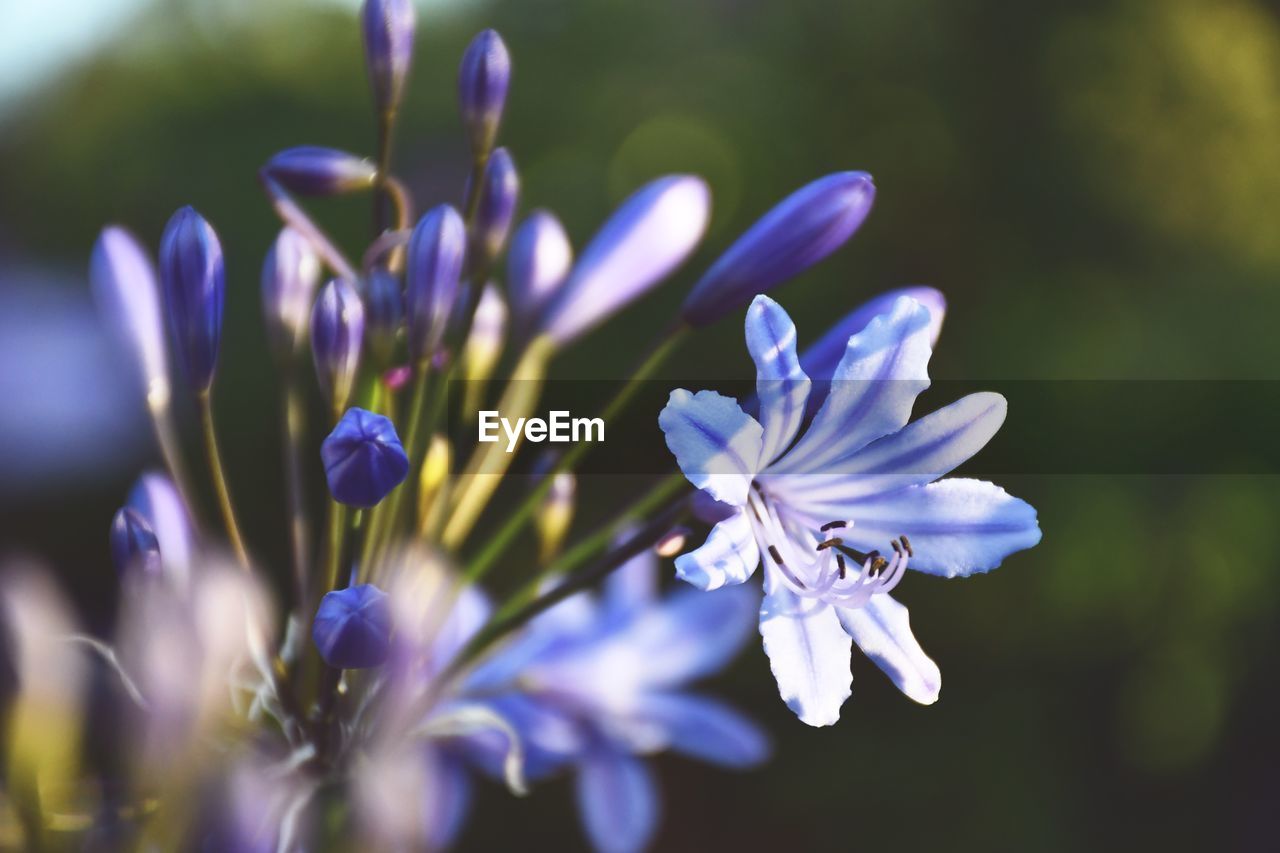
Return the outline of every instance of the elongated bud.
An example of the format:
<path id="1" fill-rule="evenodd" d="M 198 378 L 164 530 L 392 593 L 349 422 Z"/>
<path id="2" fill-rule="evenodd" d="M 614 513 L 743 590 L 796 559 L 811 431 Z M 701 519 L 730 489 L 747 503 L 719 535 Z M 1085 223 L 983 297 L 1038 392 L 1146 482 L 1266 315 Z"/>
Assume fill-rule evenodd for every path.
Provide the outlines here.
<path id="1" fill-rule="evenodd" d="M 311 341 L 314 364 L 321 389 L 335 410 L 344 409 L 352 391 L 358 370 L 365 323 L 364 308 L 358 295 L 350 283 L 343 280 L 332 280 L 322 289 L 313 309 L 311 319 Z"/>
<path id="2" fill-rule="evenodd" d="M 587 246 L 566 281 L 548 307 L 542 328 L 560 346 L 574 339 L 658 284 L 687 258 L 704 234 L 710 212 L 710 192 L 703 179 L 688 175 L 671 175 L 651 182 L 624 201 Z"/>
<path id="3" fill-rule="evenodd" d="M 155 410 L 167 407 L 170 392 L 161 315 L 159 289 L 153 264 L 145 249 L 132 234 L 119 226 L 109 226 L 102 231 L 93 249 L 90 265 L 90 282 L 97 303 L 113 333 L 127 346 L 134 358 L 143 381 L 149 405 Z"/>
<path id="4" fill-rule="evenodd" d="M 427 212 L 419 221 L 410 240 L 407 251 L 406 296 L 409 352 L 412 362 L 420 363 L 428 359 L 438 347 L 446 329 L 458 293 L 466 251 L 466 230 L 461 216 L 449 205 L 441 205 Z"/>
<path id="5" fill-rule="evenodd" d="M 211 386 L 216 368 L 222 320 L 225 280 L 222 250 L 215 230 L 192 208 L 188 206 L 178 210 L 170 220 L 164 232 L 160 250 L 160 275 L 171 334 L 189 383 L 196 392 L 205 392 Z"/>
<path id="6" fill-rule="evenodd" d="M 558 554 L 570 529 L 576 503 L 576 479 L 572 473 L 562 472 L 553 475 L 552 485 L 538 510 L 536 518 L 536 525 L 539 541 L 539 558 L 542 563 L 547 563 Z"/>
<path id="7" fill-rule="evenodd" d="M 326 196 L 366 190 L 373 186 L 377 175 L 376 167 L 372 161 L 337 149 L 315 146 L 301 146 L 284 150 L 273 156 L 262 169 L 265 173 L 286 189 L 299 195 Z"/>
<path id="8" fill-rule="evenodd" d="M 278 358 L 287 362 L 305 344 L 312 303 L 321 276 L 321 261 L 308 240 L 292 228 L 285 227 L 279 234 L 268 253 L 264 263 L 261 280 L 263 314 L 268 338 Z"/>
<path id="9" fill-rule="evenodd" d="M 510 80 L 511 68 L 510 57 L 505 43 L 495 30 L 486 29 L 473 38 L 464 54 L 459 71 L 459 103 L 462 119 L 470 138 L 473 155 L 481 159 L 492 149 L 502 117 Z"/>
<path id="10" fill-rule="evenodd" d="M 469 383 L 467 391 L 471 395 L 471 384 L 477 385 L 477 391 L 490 376 L 501 354 L 507 325 L 507 307 L 497 287 L 491 283 L 485 287 L 478 303 L 473 323 L 464 350 L 465 379 Z M 464 405 L 464 411 L 471 411 L 472 407 Z"/>
<path id="11" fill-rule="evenodd" d="M 111 524 L 110 543 L 112 558 L 120 575 L 138 574 L 148 577 L 159 577 L 162 565 L 159 545 L 155 532 L 143 516 L 135 510 L 125 507 L 117 511 Z"/>
<path id="12" fill-rule="evenodd" d="M 412 0 L 365 0 L 361 15 L 366 63 L 376 109 L 380 115 L 395 114 L 401 102 L 412 59 L 416 15 Z"/>
<path id="13" fill-rule="evenodd" d="M 368 276 L 365 293 L 367 328 L 370 350 L 379 366 L 384 367 L 390 364 L 394 351 L 397 336 L 404 323 L 404 299 L 399 280 L 384 268 L 375 268 Z"/>
<path id="14" fill-rule="evenodd" d="M 682 320 L 694 326 L 706 325 L 747 304 L 753 297 L 802 272 L 826 257 L 846 242 L 863 222 L 871 208 L 875 192 L 871 177 L 864 172 L 843 172 L 826 176 L 807 185 L 786 198 L 753 225 L 713 264 L 691 291 L 681 311 Z"/>
<path id="15" fill-rule="evenodd" d="M 358 669 L 378 666 L 385 662 L 390 652 L 392 619 L 390 603 L 387 594 L 371 584 L 362 584 L 327 593 L 322 599 L 314 620 L 312 632 L 313 639 L 325 663 L 337 669 Z"/>
<path id="16" fill-rule="evenodd" d="M 185 589 L 189 582 L 191 557 L 194 547 L 195 532 L 189 511 L 173 482 L 167 474 L 151 471 L 140 476 L 128 495 L 126 507 L 137 512 L 145 520 L 156 536 L 165 573 L 180 589 Z"/>
<path id="17" fill-rule="evenodd" d="M 529 329 L 566 279 L 572 260 L 572 247 L 561 223 L 551 212 L 537 209 L 515 231 L 508 253 L 508 298 L 515 326 L 523 333 Z"/>
<path id="18" fill-rule="evenodd" d="M 346 412 L 321 446 L 321 455 L 331 496 L 340 503 L 357 508 L 368 508 L 376 505 L 406 478 L 409 467 L 408 457 L 391 421 L 387 418 L 354 406 Z"/>
<path id="19" fill-rule="evenodd" d="M 494 150 L 489 158 L 481 180 L 474 223 L 473 264 L 490 263 L 501 251 L 509 234 L 518 199 L 519 189 L 519 178 L 513 161 L 505 146 Z"/>
<path id="20" fill-rule="evenodd" d="M 860 332 L 877 316 L 888 313 L 901 296 L 912 297 L 929 311 L 929 332 L 931 345 L 936 343 L 941 331 L 946 309 L 945 296 L 936 289 L 925 286 L 914 286 L 894 290 L 879 294 L 851 311 L 829 328 L 820 339 L 805 349 L 799 356 L 801 369 L 814 380 L 831 379 L 846 350 L 849 338 Z"/>
<path id="21" fill-rule="evenodd" d="M 432 435 L 420 472 L 418 487 L 418 531 L 424 534 L 437 528 L 447 503 L 444 487 L 448 481 L 452 452 L 448 439 L 441 434 Z"/>

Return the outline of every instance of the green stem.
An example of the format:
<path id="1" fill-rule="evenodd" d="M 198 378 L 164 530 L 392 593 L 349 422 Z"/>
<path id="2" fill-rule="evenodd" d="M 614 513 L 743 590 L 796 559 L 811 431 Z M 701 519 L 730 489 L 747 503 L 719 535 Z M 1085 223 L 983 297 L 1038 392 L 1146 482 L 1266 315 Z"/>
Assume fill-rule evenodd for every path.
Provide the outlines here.
<path id="1" fill-rule="evenodd" d="M 305 506 L 303 485 L 302 446 L 304 438 L 305 408 L 303 398 L 293 370 L 289 367 L 284 376 L 283 426 L 286 463 L 286 482 L 293 561 L 296 600 L 299 607 L 306 607 L 309 599 L 308 567 L 310 563 L 308 525 Z"/>
<path id="2" fill-rule="evenodd" d="M 213 418 L 209 390 L 205 389 L 196 394 L 196 402 L 203 433 L 206 454 L 217 499 L 230 541 L 239 561 L 247 571 L 250 567 L 248 555 L 234 512 L 220 455 Z"/>
<path id="3" fill-rule="evenodd" d="M 335 500 L 331 500 L 328 515 L 328 543 L 326 557 L 326 584 L 324 588 L 326 592 L 337 589 L 346 584 L 341 584 L 341 571 L 346 529 L 346 507 Z"/>
<path id="4" fill-rule="evenodd" d="M 464 583 L 474 583 L 484 577 L 523 528 L 531 519 L 552 485 L 556 474 L 572 470 L 591 449 L 593 444 L 582 442 L 573 446 L 527 496 L 498 531 L 488 539 L 483 549 L 468 565 L 463 575 Z M 682 341 L 688 331 L 688 327 L 680 326 L 667 335 L 650 353 L 633 375 L 604 409 L 601 415 L 606 424 L 622 412 L 642 386 Z"/>
<path id="5" fill-rule="evenodd" d="M 424 360 L 415 366 L 416 377 L 409 405 L 408 425 L 403 440 L 410 462 L 409 475 L 385 500 L 372 511 L 368 529 L 361 551 L 361 572 L 367 577 L 376 554 L 385 550 L 389 537 L 393 534 L 400 514 L 405 492 L 415 487 L 417 479 L 416 472 L 421 463 L 422 450 L 420 436 L 423 410 L 425 405 L 429 373 L 429 362 Z"/>

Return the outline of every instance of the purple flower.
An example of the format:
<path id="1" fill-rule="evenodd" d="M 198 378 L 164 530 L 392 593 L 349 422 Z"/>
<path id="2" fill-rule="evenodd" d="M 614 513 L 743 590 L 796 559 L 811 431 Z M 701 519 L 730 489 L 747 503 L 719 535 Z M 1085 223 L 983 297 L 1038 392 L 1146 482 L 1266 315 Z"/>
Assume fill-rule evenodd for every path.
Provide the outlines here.
<path id="1" fill-rule="evenodd" d="M 386 661 L 391 649 L 391 610 L 387 594 L 371 584 L 362 584 L 329 592 L 323 597 L 314 620 L 312 632 L 313 639 L 325 663 L 337 669 L 360 669 L 378 666 Z"/>
<path id="2" fill-rule="evenodd" d="M 642 757 L 670 749 L 726 768 L 748 768 L 768 758 L 768 740 L 754 723 L 726 704 L 689 690 L 690 683 L 719 671 L 735 657 L 750 636 L 759 596 L 741 587 L 707 595 L 685 589 L 659 599 L 656 557 L 650 552 L 638 556 L 610 576 L 599 599 L 580 593 L 534 620 L 525 634 L 472 676 L 465 688 L 478 696 L 492 694 L 491 706 L 522 733 L 526 754 L 526 776 L 537 779 L 567 765 L 575 768 L 578 804 L 586 831 L 596 849 L 626 851 L 643 849 L 657 827 L 660 809 L 656 780 Z M 491 770 L 482 753 L 473 757 Z"/>
<path id="3" fill-rule="evenodd" d="M 90 266 L 90 281 L 95 297 L 111 328 L 124 342 L 135 357 L 151 403 L 163 407 L 169 400 L 169 384 L 160 308 L 159 288 L 152 262 L 145 249 L 132 234 L 117 225 L 103 229 L 93 249 Z"/>
<path id="4" fill-rule="evenodd" d="M 458 88 L 459 105 L 463 123 L 468 132 L 474 156 L 483 157 L 493 146 L 501 120 L 509 86 L 511 67 L 510 57 L 505 44 L 497 32 L 487 28 L 472 39 L 465 52 L 459 69 Z"/>
<path id="5" fill-rule="evenodd" d="M 376 166 L 369 160 L 340 150 L 317 146 L 299 146 L 282 151 L 274 155 L 262 169 L 265 173 L 286 189 L 301 195 L 333 195 L 368 189 L 372 187 L 377 176 Z"/>
<path id="6" fill-rule="evenodd" d="M 330 492 L 335 500 L 348 506 L 368 508 L 377 504 L 406 478 L 409 467 L 408 457 L 391 421 L 387 418 L 354 406 L 347 411 L 321 446 L 321 455 Z"/>
<path id="7" fill-rule="evenodd" d="M 680 265 L 694 249 L 704 233 L 710 213 L 710 192 L 703 179 L 688 175 L 672 175 L 651 182 L 626 199 L 586 247 L 566 281 L 549 303 L 541 328 L 561 345 L 573 340 L 653 287 Z"/>
<path id="8" fill-rule="evenodd" d="M 358 295 L 349 282 L 339 279 L 330 281 L 321 291 L 312 311 L 311 322 L 311 345 L 318 381 L 327 398 L 335 408 L 341 409 L 349 398 L 357 375 L 365 325 L 364 308 Z"/>
<path id="9" fill-rule="evenodd" d="M 110 535 L 110 548 L 113 560 L 119 573 L 123 576 L 137 573 L 147 577 L 159 576 L 161 569 L 161 556 L 156 535 L 151 526 L 136 510 L 125 507 L 117 511 L 112 521 Z"/>
<path id="10" fill-rule="evenodd" d="M 194 530 L 188 510 L 172 480 L 164 473 L 152 472 L 141 475 L 128 495 L 126 507 L 137 512 L 146 522 L 156 536 L 165 575 L 182 589 L 190 582 L 191 558 L 194 547 Z"/>
<path id="11" fill-rule="evenodd" d="M 482 176 L 476 210 L 474 226 L 474 241 L 477 257 L 473 258 L 473 265 L 481 260 L 490 261 L 499 254 L 509 234 L 517 203 L 519 191 L 519 178 L 513 161 L 506 148 L 500 147 L 492 152 Z"/>
<path id="12" fill-rule="evenodd" d="M 735 310 L 753 297 L 801 273 L 831 254 L 851 237 L 869 213 L 876 192 L 871 177 L 863 172 L 843 172 L 826 176 L 809 184 L 790 195 L 759 220 L 732 245 L 703 276 L 686 299 L 681 313 L 684 320 L 694 326 L 707 325 Z"/>
<path id="13" fill-rule="evenodd" d="M 409 351 L 412 361 L 419 363 L 429 358 L 439 346 L 460 288 L 460 281 L 466 250 L 466 231 L 462 218 L 450 205 L 440 205 L 424 214 L 415 228 L 407 248 L 406 294 Z"/>
<path id="14" fill-rule="evenodd" d="M 284 359 L 290 358 L 305 343 L 313 296 L 320 281 L 321 267 L 320 259 L 307 239 L 292 228 L 286 227 L 281 230 L 265 259 L 261 279 L 263 315 L 268 337 L 278 356 Z"/>
<path id="15" fill-rule="evenodd" d="M 413 0 L 365 0 L 361 15 L 363 31 L 366 65 L 376 108 L 382 116 L 394 114 L 400 104 L 412 59 L 415 23 L 415 12 Z"/>
<path id="16" fill-rule="evenodd" d="M 367 321 L 367 333 L 371 350 L 377 363 L 381 365 L 389 364 L 394 351 L 396 337 L 404 321 L 404 299 L 399 280 L 386 269 L 377 268 L 370 272 L 365 285 L 365 310 Z"/>
<path id="17" fill-rule="evenodd" d="M 190 205 L 177 210 L 166 227 L 160 247 L 160 274 L 171 333 L 188 381 L 196 392 L 206 392 L 212 383 L 217 361 L 222 318 L 225 282 L 222 251 L 218 238 L 212 227 Z"/>
<path id="18" fill-rule="evenodd" d="M 572 262 L 572 247 L 561 223 L 551 212 L 536 209 L 515 231 L 508 253 L 508 275 L 507 286 L 510 306 L 517 325 L 522 333 L 529 329 L 565 280 Z"/>
<path id="19" fill-rule="evenodd" d="M 912 636 L 906 609 L 889 595 L 908 567 L 946 578 L 995 569 L 1007 555 L 1033 546 L 1041 539 L 1035 509 L 989 482 L 940 478 L 984 447 L 1005 419 L 1006 403 L 999 394 L 976 393 L 909 424 L 914 398 L 929 385 L 926 371 L 933 328 L 928 309 L 910 297 L 900 296 L 887 311 L 849 339 L 824 402 L 803 431 L 811 383 L 795 354 L 796 330 L 787 314 L 767 296 L 757 296 L 747 314 L 745 339 L 756 365 L 760 421 L 748 416 L 733 400 L 712 392 L 674 391 L 659 420 L 668 445 L 689 481 L 734 510 L 714 527 L 704 545 L 676 560 L 677 575 L 705 591 L 744 582 L 763 560 L 765 600 L 760 612 L 760 629 L 783 699 L 804 722 L 814 725 L 834 724 L 850 691 L 849 652 L 854 641 L 911 699 L 928 704 L 938 699 L 941 673 Z"/>

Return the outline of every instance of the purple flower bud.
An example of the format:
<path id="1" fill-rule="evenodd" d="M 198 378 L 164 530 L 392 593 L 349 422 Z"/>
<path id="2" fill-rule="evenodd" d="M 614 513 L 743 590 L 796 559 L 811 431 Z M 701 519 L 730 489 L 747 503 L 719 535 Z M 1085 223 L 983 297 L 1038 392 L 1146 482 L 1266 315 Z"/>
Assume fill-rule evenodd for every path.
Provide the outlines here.
<path id="1" fill-rule="evenodd" d="M 311 341 L 313 358 L 319 384 L 326 397 L 336 409 L 344 408 L 353 388 L 358 369 L 365 324 L 364 308 L 355 289 L 346 280 L 331 280 L 321 291 L 312 311 L 311 320 Z"/>
<path id="2" fill-rule="evenodd" d="M 466 230 L 461 216 L 449 205 L 441 205 L 429 211 L 420 219 L 408 244 L 406 282 L 406 306 L 408 317 L 408 341 L 411 360 L 416 363 L 428 359 L 440 343 L 459 292 L 461 274 L 466 252 Z"/>
<path id="3" fill-rule="evenodd" d="M 511 310 L 521 330 L 526 329 L 532 324 L 566 278 L 572 261 L 572 248 L 562 225 L 552 213 L 539 209 L 529 216 L 515 231 L 508 253 L 508 293 Z"/>
<path id="4" fill-rule="evenodd" d="M 189 512 L 176 487 L 167 474 L 153 472 L 142 475 L 131 490 L 126 501 L 126 507 L 135 511 L 144 518 L 157 537 L 165 573 L 178 584 L 186 585 L 190 574 L 190 560 L 194 545 L 194 531 Z"/>
<path id="5" fill-rule="evenodd" d="M 365 0 L 362 12 L 362 22 L 366 64 L 376 108 L 381 115 L 394 114 L 400 104 L 412 59 L 415 23 L 415 12 L 413 0 Z"/>
<path id="6" fill-rule="evenodd" d="M 313 639 L 325 663 L 337 669 L 358 669 L 379 666 L 385 662 L 390 652 L 392 617 L 389 599 L 386 593 L 371 584 L 362 584 L 329 592 L 322 599 L 313 624 Z"/>
<path id="7" fill-rule="evenodd" d="M 463 56 L 459 73 L 459 102 L 462 119 L 470 137 L 473 154 L 481 158 L 492 148 L 502 116 L 510 80 L 511 68 L 510 57 L 505 43 L 495 30 L 486 29 L 474 37 Z"/>
<path id="8" fill-rule="evenodd" d="M 822 260 L 846 242 L 862 223 L 870 211 L 875 192 L 871 177 L 863 172 L 841 172 L 819 179 L 794 192 L 761 218 L 720 257 L 693 288 L 682 308 L 681 317 L 692 326 L 707 325 L 746 304 L 755 296 L 800 273 Z"/>
<path id="9" fill-rule="evenodd" d="M 543 321 L 543 330 L 561 345 L 574 339 L 650 289 L 680 265 L 694 249 L 704 233 L 710 213 L 710 192 L 703 179 L 688 175 L 672 175 L 651 182 L 624 201 L 584 250 L 569 277 L 549 305 Z"/>
<path id="10" fill-rule="evenodd" d="M 335 500 L 345 505 L 362 508 L 375 506 L 406 478 L 409 467 L 408 458 L 392 423 L 388 418 L 354 406 L 346 412 L 334 429 L 321 445 L 321 455 L 330 492 Z"/>
<path id="11" fill-rule="evenodd" d="M 337 149 L 315 146 L 301 146 L 284 150 L 274 155 L 263 168 L 264 172 L 287 190 L 302 195 L 327 196 L 369 189 L 374 184 L 377 174 L 376 166 L 371 161 Z"/>
<path id="12" fill-rule="evenodd" d="M 474 224 L 474 245 L 478 257 L 472 261 L 492 261 L 500 252 L 508 236 L 516 207 L 519 193 L 519 178 L 513 161 L 505 146 L 494 150 L 489 158 L 481 180 Z"/>
<path id="13" fill-rule="evenodd" d="M 389 365 L 394 351 L 396 337 L 404 321 L 404 299 L 399 280 L 385 268 L 375 268 L 366 281 L 365 308 L 370 349 L 379 365 Z"/>
<path id="14" fill-rule="evenodd" d="M 217 361 L 222 318 L 225 283 L 222 249 L 214 229 L 190 205 L 177 210 L 166 226 L 160 247 L 160 274 L 171 333 L 188 381 L 196 392 L 206 392 L 212 383 Z"/>
<path id="15" fill-rule="evenodd" d="M 90 266 L 91 287 L 109 326 L 132 352 L 142 376 L 150 404 L 162 408 L 169 400 L 169 384 L 160 307 L 159 289 L 153 265 L 145 249 L 126 229 L 112 225 L 102 231 L 93 249 Z"/>
<path id="16" fill-rule="evenodd" d="M 161 569 L 161 557 L 157 537 L 151 526 L 139 512 L 126 507 L 117 511 L 111 524 L 110 547 L 117 570 L 122 575 L 138 573 L 147 577 L 159 576 Z"/>
<path id="17" fill-rule="evenodd" d="M 307 239 L 291 227 L 282 229 L 267 255 L 262 271 L 261 284 L 264 319 L 269 339 L 278 356 L 285 360 L 289 358 L 305 343 L 312 301 L 320 279 L 321 265 L 319 257 Z"/>
<path id="18" fill-rule="evenodd" d="M 838 321 L 816 342 L 805 349 L 799 357 L 801 366 L 805 373 L 813 379 L 831 379 L 846 350 L 848 339 L 861 331 L 878 315 L 888 313 L 900 297 L 908 296 L 919 302 L 929 311 L 931 345 L 937 341 L 945 313 L 946 302 L 942 293 L 934 288 L 923 286 L 914 286 L 886 292 L 873 298 L 854 309 Z"/>

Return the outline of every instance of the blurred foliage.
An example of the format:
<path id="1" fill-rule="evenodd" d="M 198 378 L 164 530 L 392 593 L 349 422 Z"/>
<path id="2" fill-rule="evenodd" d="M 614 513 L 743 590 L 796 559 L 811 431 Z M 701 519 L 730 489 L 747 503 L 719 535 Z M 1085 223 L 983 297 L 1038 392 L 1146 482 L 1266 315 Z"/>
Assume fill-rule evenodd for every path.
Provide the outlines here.
<path id="1" fill-rule="evenodd" d="M 1108 2 L 728 0 L 502 0 L 488 5 L 425 8 L 396 162 L 422 204 L 459 197 L 466 163 L 453 100 L 455 62 L 475 29 L 495 25 L 511 45 L 516 75 L 504 135 L 524 176 L 524 209 L 546 205 L 561 214 L 579 248 L 612 205 L 647 177 L 674 170 L 705 173 L 717 196 L 715 223 L 697 263 L 627 316 L 563 356 L 560 376 L 623 376 L 705 261 L 772 203 L 803 182 L 833 169 L 864 168 L 877 177 L 878 208 L 849 248 L 778 293 L 808 341 L 862 295 L 919 281 L 942 287 L 952 303 L 933 373 L 953 378 L 1277 378 L 1280 253 L 1274 213 L 1280 193 L 1280 24 L 1275 6 L 1258 0 L 1119 0 Z M 1271 732 L 1280 697 L 1267 651 L 1277 645 L 1278 487 L 1275 477 L 1091 477 L 1063 475 L 1002 481 L 1040 509 L 1045 542 L 993 574 L 960 583 L 912 577 L 901 590 L 922 640 L 946 672 L 945 698 L 934 708 L 915 708 L 864 660 L 855 656 L 855 693 L 838 728 L 807 730 L 779 702 L 761 652 L 752 648 L 723 687 L 777 733 L 779 753 L 769 770 L 742 778 L 668 760 L 664 849 L 881 846 L 1004 849 L 1266 849 L 1272 842 L 1280 760 Z M 153 244 L 171 210 L 192 202 L 222 231 L 231 285 L 218 399 L 234 484 L 263 555 L 284 566 L 284 515 L 277 467 L 277 404 L 258 317 L 257 268 L 276 228 L 253 173 L 275 149 L 306 142 L 368 151 L 373 135 L 354 16 L 326 5 L 276 3 L 245 18 L 243 4 L 188 1 L 150 9 L 122 43 L 3 118 L 0 154 L 0 251 L 79 271 L 102 222 L 127 221 Z M 59 503 L 18 507 L 5 518 L 6 539 L 57 559 L 92 618 L 108 619 L 112 582 L 104 554 L 106 524 L 128 483 L 94 481 Z M 490 791 L 464 840 L 477 848 L 507 847 L 531 833 L 555 847 L 579 844 L 565 784 L 517 803 Z M 748 366 L 736 321 L 700 333 L 668 374 L 741 376 Z M 358 247 L 370 223 L 364 201 L 314 206 L 341 241 Z M 579 510 L 585 530 L 612 505 L 606 490 Z"/>

